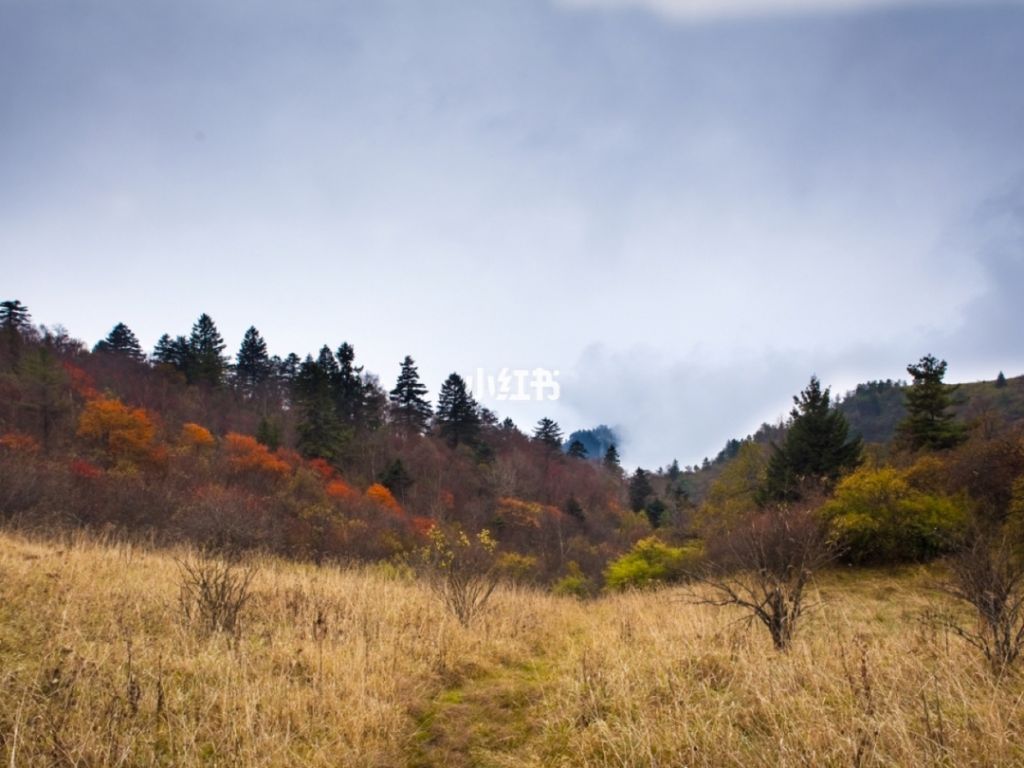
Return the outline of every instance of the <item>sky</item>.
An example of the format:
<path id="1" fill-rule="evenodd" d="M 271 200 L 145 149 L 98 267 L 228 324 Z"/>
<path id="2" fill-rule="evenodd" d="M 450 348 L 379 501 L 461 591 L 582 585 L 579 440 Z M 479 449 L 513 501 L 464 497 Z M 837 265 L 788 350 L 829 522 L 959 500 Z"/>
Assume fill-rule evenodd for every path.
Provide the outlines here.
<path id="1" fill-rule="evenodd" d="M 412 354 L 433 394 L 450 371 L 557 370 L 558 401 L 481 401 L 527 430 L 541 415 L 555 418 L 566 431 L 608 423 L 620 432 L 625 465 L 691 464 L 781 415 L 814 373 L 839 393 L 866 379 L 907 378 L 905 367 L 928 352 L 949 360 L 949 381 L 1024 374 L 1024 3 L 944 0 L 95 0 L 0 0 L 0 297 L 23 300 L 37 322 L 63 325 L 90 345 L 124 321 L 149 349 L 162 333 L 186 334 L 200 312 L 211 314 L 233 352 L 249 324 L 259 328 L 274 354 L 305 353 L 349 341 L 361 362 L 390 388 L 405 354 Z"/>

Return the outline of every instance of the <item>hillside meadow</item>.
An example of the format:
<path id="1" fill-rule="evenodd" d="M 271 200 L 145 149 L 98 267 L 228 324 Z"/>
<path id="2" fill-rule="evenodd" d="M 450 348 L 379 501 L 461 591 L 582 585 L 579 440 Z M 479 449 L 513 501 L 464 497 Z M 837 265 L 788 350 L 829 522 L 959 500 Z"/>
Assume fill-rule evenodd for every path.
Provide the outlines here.
<path id="1" fill-rule="evenodd" d="M 522 588 L 502 587 L 468 629 L 453 620 L 425 586 L 391 567 L 320 567 L 258 557 L 249 600 L 234 632 L 205 632 L 187 619 L 180 600 L 182 568 L 195 553 L 162 550 L 74 535 L 55 541 L 0 533 L 0 745 L 5 765 L 490 766 L 1024 765 L 1024 684 L 1019 677 L 996 679 L 972 649 L 920 618 L 943 601 L 926 570 L 831 572 L 814 586 L 819 607 L 808 616 L 788 654 L 773 652 L 767 634 L 731 610 L 695 605 L 680 590 L 625 594 L 583 602 Z"/>

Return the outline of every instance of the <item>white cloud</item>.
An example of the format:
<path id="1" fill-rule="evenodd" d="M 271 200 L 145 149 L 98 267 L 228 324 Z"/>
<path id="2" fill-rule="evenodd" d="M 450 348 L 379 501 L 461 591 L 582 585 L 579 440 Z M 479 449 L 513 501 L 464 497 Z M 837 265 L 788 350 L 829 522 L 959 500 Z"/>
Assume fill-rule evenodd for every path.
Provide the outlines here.
<path id="1" fill-rule="evenodd" d="M 811 13 L 852 12 L 899 6 L 925 6 L 948 5 L 956 0 L 555 0 L 556 4 L 566 7 L 580 9 L 642 9 L 677 21 L 695 21 L 784 14 Z"/>

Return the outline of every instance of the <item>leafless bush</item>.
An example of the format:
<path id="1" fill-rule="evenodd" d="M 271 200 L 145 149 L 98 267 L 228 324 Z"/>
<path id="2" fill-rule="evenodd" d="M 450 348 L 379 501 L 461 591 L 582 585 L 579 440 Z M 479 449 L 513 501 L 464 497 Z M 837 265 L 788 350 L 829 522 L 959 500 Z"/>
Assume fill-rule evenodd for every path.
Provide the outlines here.
<path id="1" fill-rule="evenodd" d="M 949 615 L 939 615 L 939 622 L 982 652 L 995 672 L 1001 673 L 1016 662 L 1024 649 L 1024 564 L 1013 552 L 1011 546 L 1004 536 L 989 534 L 976 534 L 949 562 L 949 579 L 940 586 L 948 594 L 971 605 L 975 609 L 977 620 L 974 627 L 966 627 Z"/>
<path id="2" fill-rule="evenodd" d="M 830 543 L 827 528 L 811 505 L 791 508 L 779 507 L 756 514 L 743 524 L 717 537 L 708 546 L 708 566 L 695 573 L 690 595 L 695 603 L 718 606 L 737 606 L 749 612 L 751 620 L 757 620 L 767 628 L 776 649 L 785 650 L 789 647 L 800 617 L 810 607 L 806 602 L 806 589 L 815 571 L 833 559 L 835 553 Z"/>
<path id="3" fill-rule="evenodd" d="M 209 633 L 222 632 L 233 634 L 238 630 L 240 616 L 251 596 L 251 584 L 257 570 L 253 565 L 243 566 L 206 555 L 202 555 L 194 559 L 178 561 L 181 581 L 180 586 L 179 602 L 186 621 Z"/>
<path id="4" fill-rule="evenodd" d="M 476 615 L 484 609 L 499 580 L 499 572 L 496 556 L 496 544 L 486 529 L 472 538 L 459 528 L 446 533 L 439 527 L 435 527 L 430 533 L 430 542 L 419 554 L 415 568 L 426 580 L 432 590 L 463 626 L 468 626 Z"/>

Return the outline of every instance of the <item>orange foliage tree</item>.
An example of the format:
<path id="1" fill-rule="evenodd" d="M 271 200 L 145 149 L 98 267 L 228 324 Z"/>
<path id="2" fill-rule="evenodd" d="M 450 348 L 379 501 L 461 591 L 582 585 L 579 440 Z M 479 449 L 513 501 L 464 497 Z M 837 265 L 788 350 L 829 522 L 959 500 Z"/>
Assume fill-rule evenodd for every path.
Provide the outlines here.
<path id="1" fill-rule="evenodd" d="M 375 483 L 368 488 L 366 492 L 366 497 L 375 503 L 393 512 L 402 512 L 401 507 L 388 488 L 380 483 Z"/>
<path id="2" fill-rule="evenodd" d="M 199 450 L 211 447 L 215 445 L 215 438 L 209 430 L 195 423 L 190 422 L 184 424 L 181 432 L 180 441 L 183 446 Z"/>
<path id="3" fill-rule="evenodd" d="M 237 473 L 254 475 L 274 479 L 282 479 L 290 474 L 291 468 L 288 463 L 271 453 L 267 447 L 259 442 L 253 437 L 236 433 L 229 433 L 225 438 L 225 445 L 230 469 Z"/>
<path id="4" fill-rule="evenodd" d="M 150 460 L 154 457 L 154 441 L 156 430 L 154 423 L 145 409 L 129 407 L 117 399 L 101 397 L 88 401 L 79 419 L 77 436 L 101 451 L 111 463 L 129 462 L 134 463 Z"/>

